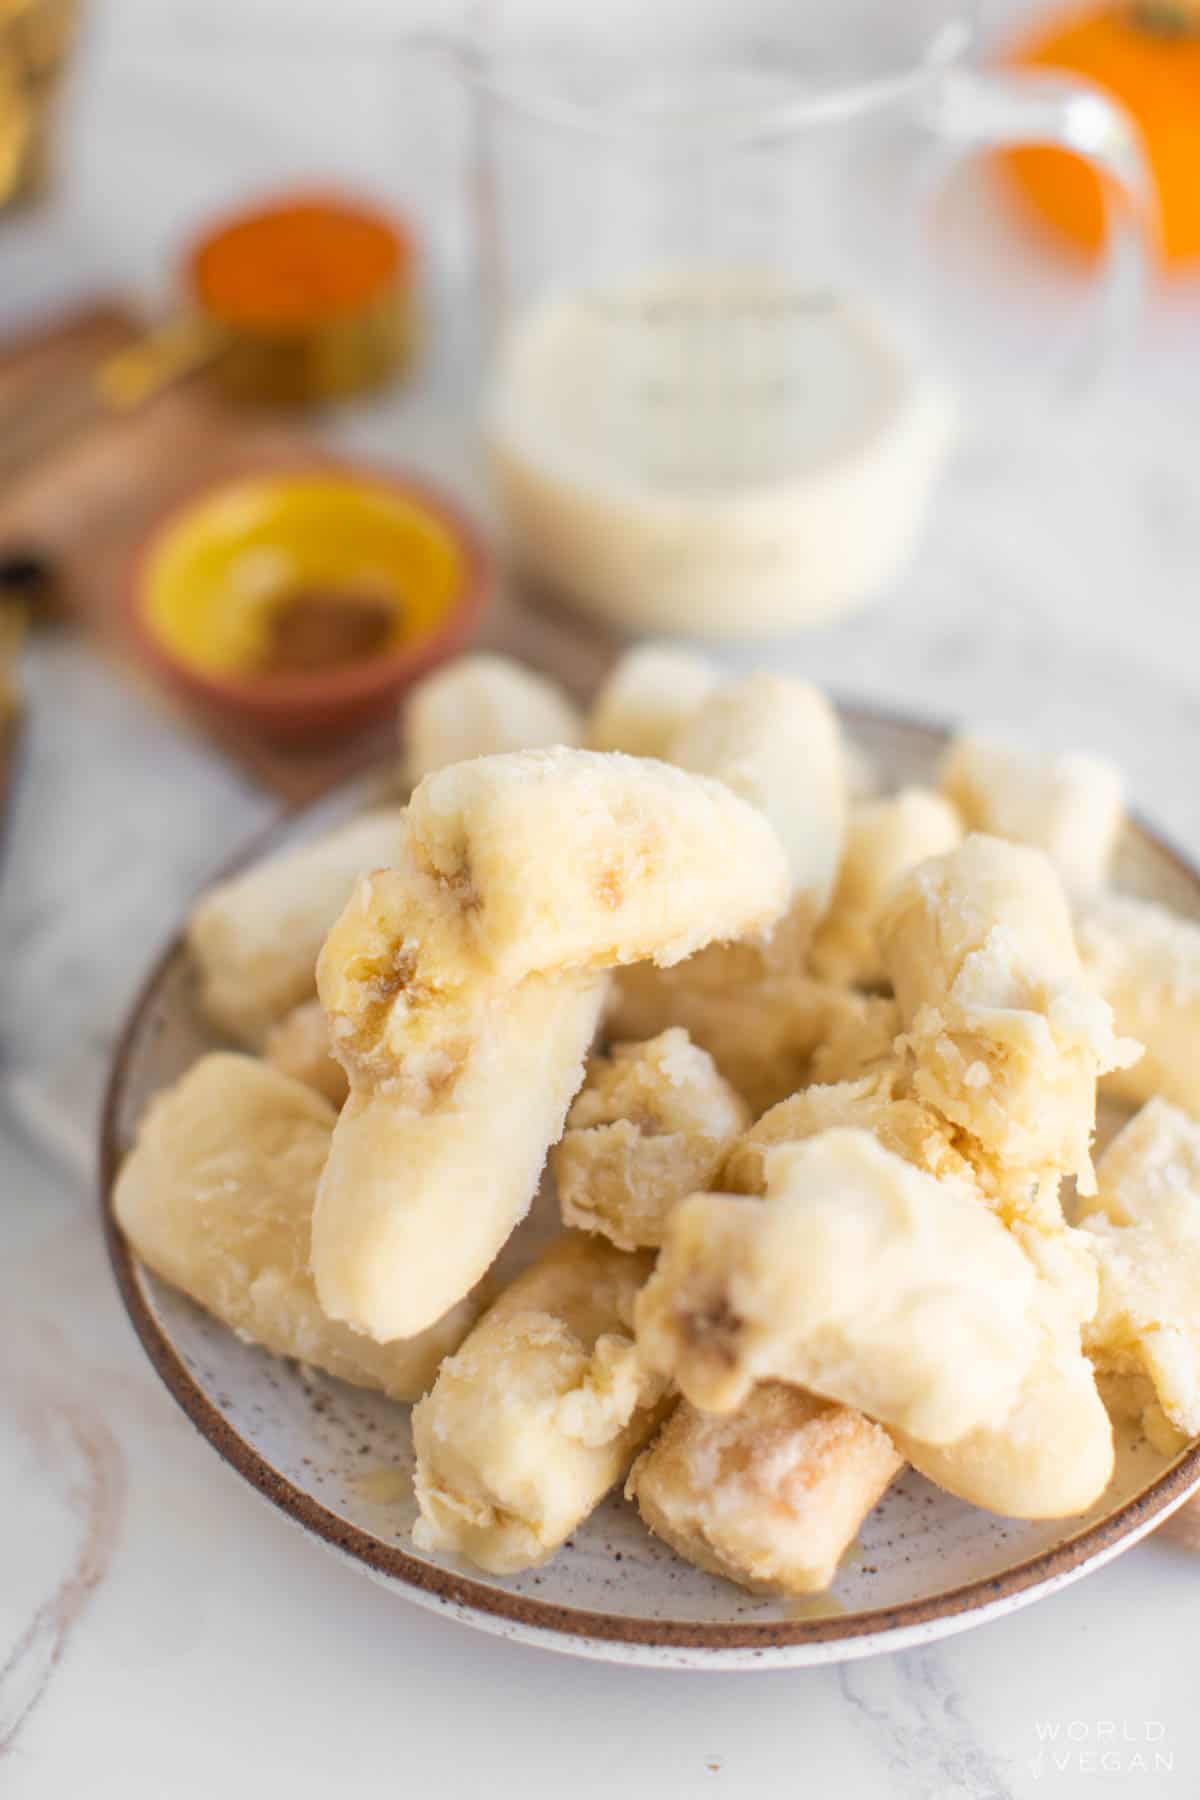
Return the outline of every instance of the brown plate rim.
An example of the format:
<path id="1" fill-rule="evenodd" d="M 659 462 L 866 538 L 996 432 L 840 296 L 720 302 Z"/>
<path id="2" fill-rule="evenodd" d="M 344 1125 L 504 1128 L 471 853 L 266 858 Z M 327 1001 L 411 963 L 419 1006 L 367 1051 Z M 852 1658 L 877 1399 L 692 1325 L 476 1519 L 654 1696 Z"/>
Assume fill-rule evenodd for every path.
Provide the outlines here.
<path id="1" fill-rule="evenodd" d="M 1156 1519 L 1172 1511 L 1200 1481 L 1200 1439 L 1142 1491 L 1072 1537 L 997 1574 L 891 1607 L 813 1620 L 715 1624 L 698 1621 L 653 1620 L 568 1607 L 495 1588 L 472 1577 L 425 1562 L 339 1517 L 289 1480 L 231 1426 L 193 1378 L 148 1305 L 138 1278 L 138 1265 L 115 1220 L 111 1196 L 121 1157 L 116 1120 L 135 1040 L 165 972 L 184 951 L 182 926 L 155 959 L 124 1022 L 113 1055 L 101 1113 L 98 1175 L 102 1227 L 117 1286 L 137 1336 L 172 1398 L 220 1456 L 262 1495 L 298 1524 L 378 1575 L 416 1589 L 435 1600 L 531 1629 L 569 1637 L 661 1649 L 739 1652 L 771 1650 L 900 1633 L 1017 1599 L 1046 1583 L 1068 1575 L 1127 1540 L 1135 1541 Z M 891 709 L 838 700 L 838 711 L 848 724 L 889 725 L 935 743 L 946 740 L 947 728 Z M 329 800 L 291 808 L 246 843 L 212 882 L 264 855 L 297 818 Z M 1190 880 L 1200 885 L 1200 871 L 1158 832 L 1132 813 L 1129 823 Z"/>

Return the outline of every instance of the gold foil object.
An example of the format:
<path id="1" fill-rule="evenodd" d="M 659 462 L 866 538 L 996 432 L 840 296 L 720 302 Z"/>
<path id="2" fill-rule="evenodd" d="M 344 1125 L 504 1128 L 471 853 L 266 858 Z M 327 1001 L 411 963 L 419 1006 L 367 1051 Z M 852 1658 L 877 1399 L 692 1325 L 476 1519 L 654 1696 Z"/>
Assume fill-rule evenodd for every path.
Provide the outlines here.
<path id="1" fill-rule="evenodd" d="M 35 196 L 45 183 L 54 101 L 77 28 L 78 0 L 0 0 L 0 209 Z"/>
<path id="2" fill-rule="evenodd" d="M 301 329 L 275 331 L 231 326 L 213 319 L 199 307 L 148 331 L 144 338 L 103 362 L 95 377 L 99 396 L 106 409 L 121 414 L 135 409 L 171 385 L 204 367 L 230 398 L 240 403 L 288 408 L 315 406 L 377 389 L 410 364 L 418 339 L 415 311 L 407 282 L 398 281 L 357 311 L 337 319 Z"/>

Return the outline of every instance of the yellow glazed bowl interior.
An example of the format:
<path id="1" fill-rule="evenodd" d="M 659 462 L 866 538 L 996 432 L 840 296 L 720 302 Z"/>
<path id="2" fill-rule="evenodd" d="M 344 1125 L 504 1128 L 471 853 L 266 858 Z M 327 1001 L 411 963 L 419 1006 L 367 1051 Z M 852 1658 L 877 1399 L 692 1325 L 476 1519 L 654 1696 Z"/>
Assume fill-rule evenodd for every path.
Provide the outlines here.
<path id="1" fill-rule="evenodd" d="M 243 479 L 191 504 L 167 523 L 148 549 L 139 584 L 139 606 L 145 627 L 168 656 L 209 677 L 237 680 L 261 666 L 272 610 L 282 595 L 307 589 L 359 598 L 365 592 L 394 604 L 394 621 L 382 655 L 413 648 L 443 628 L 469 577 L 465 557 L 449 526 L 412 491 L 332 472 Z"/>

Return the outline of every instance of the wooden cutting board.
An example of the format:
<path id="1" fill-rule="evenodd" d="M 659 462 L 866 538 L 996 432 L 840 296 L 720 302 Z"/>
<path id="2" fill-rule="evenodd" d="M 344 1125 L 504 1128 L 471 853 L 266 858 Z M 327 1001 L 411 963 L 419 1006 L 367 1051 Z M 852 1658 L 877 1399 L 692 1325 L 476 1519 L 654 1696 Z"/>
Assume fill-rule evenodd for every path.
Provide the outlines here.
<path id="1" fill-rule="evenodd" d="M 115 419 L 79 403 L 95 363 L 138 337 L 138 320 L 117 307 L 105 306 L 80 313 L 0 351 L 0 464 L 7 421 L 59 415 L 75 422 L 74 433 L 45 449 L 31 466 L 0 480 L 0 549 L 28 549 L 52 559 L 68 611 L 141 693 L 145 703 L 169 707 L 185 729 L 198 732 L 257 781 L 293 804 L 313 797 L 381 755 L 395 739 L 394 724 L 377 725 L 357 738 L 298 749 L 273 746 L 237 724 L 184 710 L 182 702 L 153 683 L 125 621 L 130 563 L 136 545 L 159 515 L 205 485 L 243 472 L 300 465 L 322 451 L 311 437 L 228 406 L 197 377 L 164 394 L 136 415 Z M 480 628 L 479 643 L 508 650 L 555 674 L 578 693 L 589 692 L 615 653 L 615 640 L 504 588 L 494 599 Z"/>

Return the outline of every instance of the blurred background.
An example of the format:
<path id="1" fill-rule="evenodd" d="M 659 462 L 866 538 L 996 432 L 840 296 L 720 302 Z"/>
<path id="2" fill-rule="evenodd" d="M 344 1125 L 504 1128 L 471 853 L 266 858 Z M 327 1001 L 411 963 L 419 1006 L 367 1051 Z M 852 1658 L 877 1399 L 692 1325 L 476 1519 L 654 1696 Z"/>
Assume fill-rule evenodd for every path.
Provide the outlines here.
<path id="1" fill-rule="evenodd" d="M 511 649 L 585 691 L 629 634 L 702 636 L 733 664 L 791 666 L 847 695 L 944 719 L 1016 726 L 1033 742 L 1099 748 L 1123 763 L 1143 809 L 1200 848 L 1197 572 L 1200 568 L 1200 22 L 1188 0 L 1092 7 L 909 0 L 835 8 L 610 5 L 593 21 L 555 7 L 347 0 L 0 0 L 0 682 L 5 698 L 5 857 L 0 884 L 0 1104 L 14 1131 L 48 1154 L 84 1161 L 103 1058 L 138 974 L 194 887 L 255 826 L 389 748 L 412 674 L 468 640 Z M 1043 149 L 1013 160 L 1002 140 L 1064 138 L 1108 163 L 1107 196 L 1079 161 Z M 1078 73 L 1124 107 L 1118 116 L 1046 75 Z M 998 85 L 1041 70 L 1036 91 Z"/>

